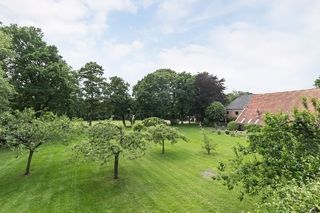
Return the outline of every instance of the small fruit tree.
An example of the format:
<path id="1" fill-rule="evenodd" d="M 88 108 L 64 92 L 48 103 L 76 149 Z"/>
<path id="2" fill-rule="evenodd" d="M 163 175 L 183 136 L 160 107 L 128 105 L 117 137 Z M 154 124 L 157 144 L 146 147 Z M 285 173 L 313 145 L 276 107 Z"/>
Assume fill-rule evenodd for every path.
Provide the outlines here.
<path id="1" fill-rule="evenodd" d="M 177 143 L 179 140 L 180 139 L 184 141 L 188 141 L 186 137 L 179 132 L 179 131 L 174 128 L 164 124 L 158 124 L 160 125 L 151 126 L 147 128 L 146 133 L 147 131 L 147 136 L 149 141 L 152 141 L 157 144 L 161 144 L 162 146 L 162 154 L 164 154 L 165 150 L 165 141 L 169 141 L 172 144 Z"/>
<path id="2" fill-rule="evenodd" d="M 26 167 L 25 175 L 29 175 L 30 171 L 31 163 L 34 152 L 42 145 L 49 142 L 54 142 L 65 141 L 71 128 L 71 124 L 70 120 L 66 117 L 59 117 L 51 113 L 46 113 L 40 117 L 37 117 L 35 111 L 31 109 L 26 109 L 23 111 L 15 111 L 12 113 L 5 113 L 1 115 L 0 122 L 2 133 L 1 133 L 6 141 L 6 145 L 12 149 L 18 151 L 18 154 L 22 154 L 24 150 L 28 150 L 29 154 Z"/>
<path id="3" fill-rule="evenodd" d="M 73 148 L 77 156 L 81 156 L 85 159 L 106 163 L 114 159 L 114 179 L 118 179 L 119 161 L 121 155 L 123 155 L 129 159 L 134 159 L 140 157 L 144 154 L 147 147 L 147 143 L 145 141 L 143 133 L 136 131 L 127 131 L 122 127 L 110 121 L 98 123 L 92 126 L 89 131 L 89 140 L 84 143 L 78 144 Z"/>

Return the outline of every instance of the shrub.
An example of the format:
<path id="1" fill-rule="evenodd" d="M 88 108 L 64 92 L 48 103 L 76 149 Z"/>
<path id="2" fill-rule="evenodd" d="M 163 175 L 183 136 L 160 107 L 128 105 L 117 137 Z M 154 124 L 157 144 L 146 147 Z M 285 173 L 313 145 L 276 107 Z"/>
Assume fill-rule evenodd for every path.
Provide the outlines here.
<path id="1" fill-rule="evenodd" d="M 142 122 L 136 122 L 133 126 L 133 130 L 138 132 L 142 131 L 145 127 Z"/>
<path id="2" fill-rule="evenodd" d="M 224 122 L 225 117 L 226 113 L 226 110 L 224 106 L 219 102 L 214 102 L 209 106 L 208 106 L 206 110 L 205 115 L 209 122 L 217 123 Z"/>
<path id="3" fill-rule="evenodd" d="M 225 134 L 228 135 L 230 134 L 230 131 L 229 130 L 225 130 Z"/>
<path id="4" fill-rule="evenodd" d="M 227 126 L 227 129 L 230 131 L 235 131 L 239 129 L 239 124 L 238 124 L 234 121 L 230 121 Z"/>
<path id="5" fill-rule="evenodd" d="M 167 125 L 166 121 L 160 118 L 156 117 L 151 117 L 144 119 L 142 122 L 143 125 L 147 127 L 153 126 L 160 125 L 162 124 Z"/>
<path id="6" fill-rule="evenodd" d="M 222 134 L 220 130 L 218 130 L 217 133 L 219 135 L 221 135 Z"/>

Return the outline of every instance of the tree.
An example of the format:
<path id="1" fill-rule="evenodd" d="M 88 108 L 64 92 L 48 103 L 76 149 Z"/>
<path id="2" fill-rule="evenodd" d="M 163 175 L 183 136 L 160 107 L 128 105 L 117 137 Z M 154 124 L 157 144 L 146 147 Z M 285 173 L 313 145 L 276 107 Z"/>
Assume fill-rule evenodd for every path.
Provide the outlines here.
<path id="1" fill-rule="evenodd" d="M 7 109 L 9 102 L 10 97 L 12 97 L 13 93 L 13 88 L 9 81 L 5 76 L 2 67 L 4 65 L 4 61 L 11 53 L 10 48 L 11 42 L 10 38 L 1 31 L 0 32 L 0 104 L 0 113 Z"/>
<path id="2" fill-rule="evenodd" d="M 172 144 L 177 143 L 179 139 L 181 139 L 185 141 L 187 141 L 187 138 L 174 128 L 164 124 L 158 124 L 160 125 L 151 126 L 147 128 L 147 136 L 149 141 L 152 141 L 157 144 L 161 144 L 162 148 L 162 154 L 166 153 L 165 152 L 165 141 L 169 141 Z"/>
<path id="3" fill-rule="evenodd" d="M 100 122 L 91 127 L 89 131 L 89 141 L 81 144 L 77 144 L 74 148 L 75 153 L 79 156 L 82 156 L 86 159 L 97 161 L 104 163 L 108 162 L 114 157 L 114 179 L 118 179 L 119 163 L 120 156 L 121 154 L 125 156 L 129 159 L 134 159 L 142 156 L 147 148 L 144 138 L 143 134 L 140 132 L 131 131 L 127 131 L 122 127 L 109 121 L 107 122 Z"/>
<path id="4" fill-rule="evenodd" d="M 225 96 L 223 92 L 224 92 L 225 88 L 224 84 L 225 80 L 224 79 L 220 79 L 216 76 L 210 74 L 206 72 L 201 72 L 203 73 L 198 73 L 195 77 L 196 96 L 195 97 L 195 111 L 197 114 L 198 120 L 203 121 L 205 115 L 205 111 L 208 106 L 214 101 L 218 101 L 223 103 L 225 100 Z"/>
<path id="5" fill-rule="evenodd" d="M 320 76 L 319 78 L 315 80 L 314 86 L 318 88 L 320 88 Z"/>
<path id="6" fill-rule="evenodd" d="M 108 86 L 109 102 L 110 102 L 112 111 L 114 115 L 121 117 L 124 126 L 126 126 L 125 118 L 130 112 L 131 105 L 132 99 L 129 93 L 129 86 L 131 86 L 122 79 L 119 77 L 115 76 L 110 78 L 110 82 Z"/>
<path id="7" fill-rule="evenodd" d="M 87 62 L 79 71 L 78 75 L 79 77 L 81 94 L 85 103 L 86 103 L 87 115 L 87 119 L 89 123 L 90 127 L 91 126 L 95 108 L 101 103 L 104 96 L 106 92 L 106 87 L 107 85 L 104 77 L 103 76 L 104 71 L 102 67 L 95 62 Z"/>
<path id="8" fill-rule="evenodd" d="M 12 56 L 5 60 L 4 69 L 11 83 L 17 92 L 12 101 L 14 108 L 21 110 L 25 108 L 31 107 L 37 112 L 48 110 L 61 114 L 64 114 L 67 107 L 70 103 L 70 95 L 74 92 L 73 77 L 69 67 L 59 54 L 57 48 L 52 45 L 47 45 L 47 43 L 43 41 L 43 33 L 39 28 L 29 27 L 18 27 L 17 25 L 1 26 L 0 31 L 4 32 L 12 39 L 12 43 L 11 47 L 13 52 Z"/>
<path id="9" fill-rule="evenodd" d="M 137 105 L 137 110 L 141 118 L 152 117 L 158 117 L 166 119 L 169 118 L 171 119 L 174 118 L 174 102 L 173 102 L 175 95 L 173 91 L 174 84 L 174 80 L 176 73 L 169 69 L 161 69 L 149 74 L 137 83 L 133 88 L 133 95 L 135 98 Z"/>
<path id="10" fill-rule="evenodd" d="M 175 92 L 175 98 L 174 103 L 175 101 L 175 107 L 180 119 L 181 123 L 182 123 L 186 116 L 189 116 L 189 123 L 190 121 L 190 117 L 192 114 L 195 101 L 195 91 L 196 93 L 195 86 L 195 77 L 190 74 L 191 73 L 181 72 L 183 73 L 178 73 L 174 82 L 175 86 L 174 88 Z"/>
<path id="11" fill-rule="evenodd" d="M 219 102 L 215 101 L 206 109 L 205 114 L 206 120 L 207 118 L 210 123 L 216 123 L 223 122 L 225 118 L 226 114 L 226 110 L 224 106 Z"/>
<path id="12" fill-rule="evenodd" d="M 202 130 L 203 132 L 203 144 L 202 148 L 207 151 L 207 154 L 209 155 L 212 153 L 210 152 L 215 150 L 215 146 L 217 146 L 213 143 L 212 139 L 210 139 L 207 135 L 204 130 Z"/>
<path id="13" fill-rule="evenodd" d="M 32 158 L 34 153 L 39 147 L 45 143 L 50 142 L 62 140 L 66 137 L 69 131 L 68 131 L 71 126 L 70 121 L 65 117 L 58 117 L 51 113 L 48 113 L 40 117 L 36 117 L 36 112 L 30 109 L 26 109 L 22 111 L 15 111 L 11 114 L 6 112 L 1 118 L 0 123 L 8 146 L 18 151 L 18 154 L 22 154 L 22 150 L 28 150 L 29 154 L 27 163 L 26 168 L 25 175 L 29 175 Z"/>
<path id="14" fill-rule="evenodd" d="M 223 172 L 221 176 L 227 186 L 231 189 L 236 185 L 241 185 L 245 188 L 242 194 L 256 195 L 261 193 L 264 200 L 272 198 L 272 191 L 278 190 L 293 182 L 298 185 L 305 184 L 320 177 L 319 169 L 320 155 L 319 157 L 320 147 L 320 101 L 313 99 L 310 102 L 305 99 L 303 103 L 308 110 L 299 111 L 295 110 L 292 114 L 267 115 L 264 119 L 264 126 L 248 126 L 248 136 L 249 146 L 238 146 L 235 150 L 236 157 L 232 161 L 230 165 L 233 170 L 229 173 Z M 224 171 L 225 166 L 222 162 L 219 169 Z M 311 102 L 313 106 L 309 106 Z"/>

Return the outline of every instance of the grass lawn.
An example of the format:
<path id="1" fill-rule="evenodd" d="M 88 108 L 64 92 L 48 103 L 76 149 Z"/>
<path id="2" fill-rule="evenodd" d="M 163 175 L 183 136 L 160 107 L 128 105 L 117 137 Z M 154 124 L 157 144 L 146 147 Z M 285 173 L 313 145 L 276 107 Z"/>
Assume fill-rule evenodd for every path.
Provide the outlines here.
<path id="1" fill-rule="evenodd" d="M 120 157 L 119 180 L 112 180 L 113 170 L 112 163 L 104 165 L 93 163 L 80 164 L 70 160 L 72 143 L 78 142 L 84 139 L 73 140 L 70 145 L 56 144 L 48 144 L 41 147 L 34 155 L 30 176 L 23 176 L 26 162 L 27 154 L 17 159 L 14 153 L 0 149 L 0 212 L 141 212 L 245 212 L 254 210 L 255 199 L 249 198 L 242 201 L 238 200 L 238 189 L 230 191 L 220 183 L 204 177 L 202 173 L 210 169 L 215 171 L 220 160 L 225 161 L 233 156 L 232 148 L 237 142 L 244 143 L 243 139 L 222 135 L 216 135 L 207 130 L 214 139 L 217 144 L 216 154 L 208 155 L 201 149 L 202 143 L 202 136 L 199 128 L 194 126 L 184 126 L 179 128 L 190 140 L 190 143 L 181 142 L 174 145 L 166 144 L 166 153 L 162 156 L 160 146 L 154 146 L 144 157 L 130 162 Z"/>

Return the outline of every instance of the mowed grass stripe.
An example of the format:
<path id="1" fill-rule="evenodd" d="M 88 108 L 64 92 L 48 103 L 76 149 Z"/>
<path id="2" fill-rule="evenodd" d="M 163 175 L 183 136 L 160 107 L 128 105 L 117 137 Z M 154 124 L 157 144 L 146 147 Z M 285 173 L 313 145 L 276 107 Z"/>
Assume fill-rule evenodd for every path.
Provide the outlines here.
<path id="1" fill-rule="evenodd" d="M 7 150 L 0 150 L 0 203 L 0 212 L 240 212 L 253 211 L 255 199 L 248 199 L 242 202 L 237 199 L 238 190 L 229 191 L 218 182 L 202 177 L 202 172 L 208 169 L 215 171 L 220 160 L 226 161 L 233 156 L 232 147 L 238 143 L 246 143 L 243 139 L 222 135 L 213 134 L 210 128 L 206 130 L 209 136 L 218 144 L 216 153 L 209 156 L 202 149 L 202 135 L 199 127 L 181 127 L 180 130 L 190 139 L 190 143 L 180 142 L 174 145 L 166 144 L 166 153 L 162 155 L 160 146 L 156 145 L 149 150 L 144 157 L 133 161 L 126 160 L 122 155 L 120 161 L 119 180 L 112 180 L 113 164 L 100 165 L 95 163 L 80 163 L 70 160 L 72 144 L 79 142 L 82 138 L 74 139 L 68 146 L 55 144 L 45 145 L 34 155 L 31 173 L 27 178 L 22 175 L 24 171 L 26 155 L 19 159 L 14 159 L 15 155 Z"/>

